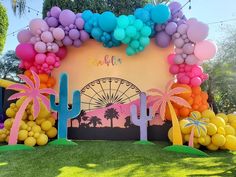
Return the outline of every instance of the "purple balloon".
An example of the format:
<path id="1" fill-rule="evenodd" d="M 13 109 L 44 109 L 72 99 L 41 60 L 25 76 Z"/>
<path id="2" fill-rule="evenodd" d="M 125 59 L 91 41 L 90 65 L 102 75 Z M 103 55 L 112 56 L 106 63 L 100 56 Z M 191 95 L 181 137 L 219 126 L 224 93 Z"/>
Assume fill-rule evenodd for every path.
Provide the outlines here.
<path id="1" fill-rule="evenodd" d="M 184 45 L 183 48 L 183 52 L 186 54 L 192 54 L 194 52 L 194 48 L 195 48 L 193 44 L 189 43 L 188 43 Z"/>
<path id="2" fill-rule="evenodd" d="M 182 48 L 184 44 L 184 40 L 181 38 L 176 39 L 174 41 L 174 45 L 179 48 Z"/>
<path id="3" fill-rule="evenodd" d="M 177 24 L 174 22 L 169 22 L 166 26 L 165 31 L 168 35 L 172 35 L 176 32 L 177 28 Z"/>
<path id="4" fill-rule="evenodd" d="M 187 25 L 189 25 L 189 26 L 194 23 L 197 23 L 198 22 L 196 18 L 191 18 L 186 21 Z"/>
<path id="5" fill-rule="evenodd" d="M 59 20 L 61 24 L 65 27 L 71 25 L 69 24 L 74 24 L 76 17 L 76 15 L 70 10 L 64 10 L 60 13 L 59 18 Z"/>
<path id="6" fill-rule="evenodd" d="M 53 35 L 55 39 L 60 41 L 61 40 L 65 37 L 65 33 L 63 29 L 61 28 L 57 28 L 53 29 Z"/>
<path id="7" fill-rule="evenodd" d="M 186 33 L 188 28 L 187 24 L 180 24 L 182 25 L 178 26 L 177 31 L 178 33 L 182 34 L 182 35 Z"/>
<path id="8" fill-rule="evenodd" d="M 59 7 L 55 6 L 51 8 L 50 13 L 52 17 L 59 18 L 60 12 L 61 14 L 61 9 Z"/>
<path id="9" fill-rule="evenodd" d="M 46 22 L 42 19 L 36 18 L 38 19 L 35 19 L 31 20 L 29 24 L 29 28 L 31 32 L 32 33 L 36 35 L 41 33 L 43 31 L 47 31 L 49 28 Z"/>
<path id="10" fill-rule="evenodd" d="M 75 47 L 80 47 L 82 44 L 82 42 L 78 39 L 74 41 L 73 44 Z"/>
<path id="11" fill-rule="evenodd" d="M 189 65 L 193 65 L 198 63 L 198 60 L 196 56 L 194 55 L 188 55 L 186 59 L 185 58 L 185 63 Z"/>
<path id="12" fill-rule="evenodd" d="M 84 20 L 81 18 L 77 18 L 75 22 L 75 26 L 76 25 L 78 29 L 82 30 L 84 26 Z"/>
<path id="13" fill-rule="evenodd" d="M 172 13 L 172 14 L 179 10 L 180 8 L 181 10 L 181 4 L 179 2 L 173 1 L 175 2 L 172 2 L 168 5 Z"/>
<path id="14" fill-rule="evenodd" d="M 180 64 L 184 63 L 184 60 L 181 55 L 176 55 L 174 59 L 174 61 L 176 64 Z"/>
<path id="15" fill-rule="evenodd" d="M 201 22 L 194 22 L 190 24 L 188 29 L 187 32 L 188 38 L 193 42 L 200 42 L 204 40 L 208 35 L 209 28 L 208 25 Z"/>
<path id="16" fill-rule="evenodd" d="M 71 29 L 69 32 L 69 37 L 74 40 L 78 39 L 80 36 L 80 34 L 78 30 L 76 29 Z"/>
<path id="17" fill-rule="evenodd" d="M 26 43 L 30 42 L 31 39 L 33 35 L 32 34 L 29 30 L 23 30 L 21 31 L 17 34 L 17 38 L 20 43 Z"/>
<path id="18" fill-rule="evenodd" d="M 59 47 L 56 43 L 52 43 L 52 51 L 53 53 L 57 53 L 59 51 Z"/>
<path id="19" fill-rule="evenodd" d="M 48 17 L 46 21 L 49 27 L 57 27 L 59 24 L 58 20 L 54 17 L 49 17 L 49 19 Z"/>
<path id="20" fill-rule="evenodd" d="M 70 37 L 66 36 L 65 37 L 62 42 L 64 42 L 62 43 L 66 46 L 71 46 L 73 44 L 73 40 L 70 39 Z"/>
<path id="21" fill-rule="evenodd" d="M 80 39 L 83 43 L 84 42 L 90 38 L 89 34 L 85 31 L 83 30 L 81 30 L 80 33 Z"/>
<path id="22" fill-rule="evenodd" d="M 40 42 L 35 43 L 34 48 L 38 53 L 45 53 L 47 48 L 46 44 L 44 42 L 38 41 Z"/>
<path id="23" fill-rule="evenodd" d="M 167 34 L 164 32 L 161 32 L 157 33 L 157 34 L 155 38 L 155 41 L 158 46 L 164 48 L 165 48 L 169 46 L 171 41 L 171 37 Z"/>

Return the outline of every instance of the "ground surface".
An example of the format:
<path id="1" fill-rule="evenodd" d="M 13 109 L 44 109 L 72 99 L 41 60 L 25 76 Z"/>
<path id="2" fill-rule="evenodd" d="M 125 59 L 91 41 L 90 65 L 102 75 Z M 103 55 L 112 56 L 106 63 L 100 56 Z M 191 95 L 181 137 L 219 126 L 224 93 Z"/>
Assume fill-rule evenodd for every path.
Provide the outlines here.
<path id="1" fill-rule="evenodd" d="M 64 177 L 108 177 L 112 176 L 127 177 L 158 177 L 182 177 L 187 176 L 191 177 L 202 176 L 236 176 L 236 152 L 232 153 L 224 151 L 210 152 L 206 151 L 211 157 L 192 157 L 188 155 L 178 154 L 163 151 L 162 148 L 168 145 L 168 144 L 161 142 L 155 142 L 156 145 L 136 145 L 129 141 L 128 142 L 122 141 L 79 141 L 77 146 L 66 146 L 62 147 L 54 146 L 37 147 L 35 151 L 25 151 L 3 152 L 0 153 L 0 176 L 13 177 L 51 177 L 55 176 Z"/>

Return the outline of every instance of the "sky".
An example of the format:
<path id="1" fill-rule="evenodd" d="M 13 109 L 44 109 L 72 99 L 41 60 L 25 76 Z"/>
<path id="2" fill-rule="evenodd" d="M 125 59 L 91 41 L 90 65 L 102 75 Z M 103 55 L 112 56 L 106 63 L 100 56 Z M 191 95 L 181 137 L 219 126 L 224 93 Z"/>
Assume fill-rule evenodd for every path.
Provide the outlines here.
<path id="1" fill-rule="evenodd" d="M 207 23 L 217 22 L 229 19 L 235 19 L 234 21 L 227 22 L 225 23 L 209 24 L 209 29 L 210 27 L 208 39 L 210 39 L 218 43 L 223 37 L 227 36 L 227 28 L 235 28 L 236 26 L 236 0 L 192 0 L 192 9 L 190 10 L 188 9 L 188 5 L 183 8 L 184 13 L 188 19 L 192 17 L 196 18 L 200 21 Z M 1 3 L 6 7 L 9 21 L 9 26 L 7 34 L 10 34 L 7 37 L 6 42 L 3 53 L 9 50 L 14 50 L 18 43 L 16 33 L 14 35 L 10 33 L 12 33 L 21 29 L 27 26 L 32 19 L 37 18 L 41 18 L 43 14 L 36 14 L 38 13 L 31 10 L 29 13 L 26 7 L 26 13 L 20 18 L 13 13 L 11 6 L 11 0 L 0 0 Z M 43 0 L 28 0 L 26 5 L 41 12 L 43 4 Z M 176 0 L 184 5 L 188 0 Z"/>

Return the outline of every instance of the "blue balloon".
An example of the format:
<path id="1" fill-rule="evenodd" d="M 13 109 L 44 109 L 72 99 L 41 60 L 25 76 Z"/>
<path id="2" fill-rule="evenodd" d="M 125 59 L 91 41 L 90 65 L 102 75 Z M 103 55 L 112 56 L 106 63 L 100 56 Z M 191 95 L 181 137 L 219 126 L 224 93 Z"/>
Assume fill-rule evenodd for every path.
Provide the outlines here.
<path id="1" fill-rule="evenodd" d="M 157 7 L 152 8 L 151 13 L 151 18 L 154 22 L 158 24 L 162 24 L 166 22 L 170 19 L 171 15 L 171 13 L 169 7 L 163 4 L 160 4 L 156 6 Z"/>
<path id="2" fill-rule="evenodd" d="M 144 7 L 145 10 L 149 11 L 153 10 L 151 9 L 155 7 L 154 5 L 149 3 L 150 4 L 146 4 Z"/>
<path id="3" fill-rule="evenodd" d="M 84 20 L 84 21 L 88 21 L 93 15 L 92 11 L 89 10 L 85 10 L 84 12 L 83 10 L 82 17 Z"/>
<path id="4" fill-rule="evenodd" d="M 145 37 L 146 37 L 150 36 L 152 31 L 150 27 L 146 26 L 144 26 L 141 30 L 141 34 Z"/>
<path id="5" fill-rule="evenodd" d="M 136 18 L 141 20 L 145 23 L 149 21 L 150 19 L 150 13 L 146 10 L 142 8 L 139 8 L 135 10 L 134 14 Z"/>
<path id="6" fill-rule="evenodd" d="M 100 37 L 102 36 L 102 30 L 99 28 L 93 28 L 91 32 L 92 37 L 97 40 L 100 41 Z"/>
<path id="7" fill-rule="evenodd" d="M 131 26 L 135 21 L 136 19 L 134 15 L 128 15 L 129 23 Z"/>
<path id="8" fill-rule="evenodd" d="M 103 31 L 107 32 L 111 32 L 114 31 L 115 27 L 116 29 L 117 23 L 117 19 L 115 15 L 111 12 L 109 11 L 105 11 L 107 12 L 104 12 L 99 16 L 98 21 L 99 25 Z"/>
<path id="9" fill-rule="evenodd" d="M 85 23 L 84 28 L 86 32 L 91 33 L 92 29 L 92 25 L 88 24 L 90 23 Z"/>
<path id="10" fill-rule="evenodd" d="M 135 19 L 134 25 L 136 28 L 138 30 L 142 29 L 143 25 L 143 22 L 141 20 L 137 19 L 136 21 Z"/>

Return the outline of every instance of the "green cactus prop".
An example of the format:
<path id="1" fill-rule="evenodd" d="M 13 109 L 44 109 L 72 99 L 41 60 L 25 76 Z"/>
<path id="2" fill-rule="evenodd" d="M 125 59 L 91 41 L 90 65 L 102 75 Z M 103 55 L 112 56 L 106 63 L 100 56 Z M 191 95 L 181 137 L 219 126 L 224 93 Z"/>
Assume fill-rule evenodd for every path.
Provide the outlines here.
<path id="1" fill-rule="evenodd" d="M 51 109 L 57 111 L 58 113 L 58 139 L 67 139 L 67 122 L 68 120 L 78 116 L 80 114 L 81 108 L 81 102 L 80 91 L 77 90 L 73 92 L 73 101 L 71 109 L 68 108 L 68 77 L 66 73 L 62 73 L 60 77 L 60 85 L 59 98 L 59 102 L 60 103 L 56 104 L 54 95 L 50 95 L 50 101 Z"/>

